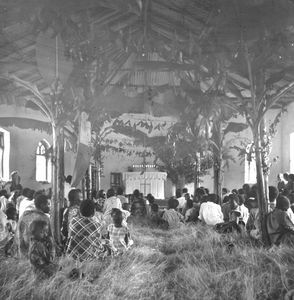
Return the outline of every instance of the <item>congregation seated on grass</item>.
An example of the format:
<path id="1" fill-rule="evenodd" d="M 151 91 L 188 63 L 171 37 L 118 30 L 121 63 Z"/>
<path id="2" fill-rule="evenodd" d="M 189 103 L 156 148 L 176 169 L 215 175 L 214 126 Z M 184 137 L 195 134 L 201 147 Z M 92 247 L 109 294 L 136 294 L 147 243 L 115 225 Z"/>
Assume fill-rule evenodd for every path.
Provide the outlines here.
<path id="1" fill-rule="evenodd" d="M 122 187 L 115 191 L 112 187 L 106 193 L 102 190 L 94 194 L 93 199 L 82 200 L 82 192 L 77 189 L 70 190 L 67 196 L 68 202 L 63 209 L 60 236 L 61 244 L 57 244 L 53 239 L 50 218 L 50 196 L 43 191 L 35 192 L 27 188 L 17 191 L 18 197 L 10 197 L 5 191 L 0 191 L 0 258 L 4 259 L 8 256 L 29 260 L 35 273 L 42 277 L 52 276 L 59 269 L 57 256 L 68 256 L 77 261 L 98 260 L 123 255 L 136 246 L 132 237 L 132 228 L 139 225 L 162 230 L 180 230 L 185 226 L 208 226 L 221 234 L 227 234 L 231 232 L 244 233 L 253 240 L 261 241 L 261 233 L 260 214 L 258 206 L 256 185 L 251 186 L 244 184 L 241 188 L 237 188 L 230 191 L 224 187 L 221 196 L 213 194 L 203 187 L 196 189 L 194 195 L 190 195 L 186 188 L 176 191 L 176 197 L 171 197 L 167 202 L 167 207 L 161 207 L 150 193 L 145 197 L 136 189 L 130 198 L 124 197 Z M 279 175 L 278 187 L 270 186 L 269 191 L 268 213 L 265 219 L 265 224 L 268 240 L 271 245 L 279 245 L 283 243 L 293 244 L 294 238 L 294 175 Z"/>

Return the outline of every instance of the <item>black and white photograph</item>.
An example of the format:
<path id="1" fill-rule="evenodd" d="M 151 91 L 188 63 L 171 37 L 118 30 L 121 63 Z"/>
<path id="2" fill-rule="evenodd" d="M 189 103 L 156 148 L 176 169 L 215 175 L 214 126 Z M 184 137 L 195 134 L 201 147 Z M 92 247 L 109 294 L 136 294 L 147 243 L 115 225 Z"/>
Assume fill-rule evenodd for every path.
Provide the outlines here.
<path id="1" fill-rule="evenodd" d="M 0 0 L 0 300 L 269 300 L 294 300 L 294 0 Z"/>

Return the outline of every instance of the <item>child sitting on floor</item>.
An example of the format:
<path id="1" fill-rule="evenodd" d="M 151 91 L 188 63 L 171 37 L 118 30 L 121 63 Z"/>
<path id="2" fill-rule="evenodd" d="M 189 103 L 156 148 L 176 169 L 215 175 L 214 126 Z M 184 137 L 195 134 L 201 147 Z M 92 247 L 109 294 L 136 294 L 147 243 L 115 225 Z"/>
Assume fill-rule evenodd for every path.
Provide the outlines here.
<path id="1" fill-rule="evenodd" d="M 185 217 L 185 222 L 191 222 L 192 220 L 192 218 L 191 218 L 195 210 L 194 206 L 193 205 L 193 201 L 190 199 L 186 201 Z"/>
<path id="2" fill-rule="evenodd" d="M 164 212 L 162 217 L 164 220 L 168 222 L 169 228 L 170 229 L 178 228 L 182 226 L 183 225 L 184 217 L 179 212 L 175 211 L 179 204 L 179 202 L 178 200 L 174 198 L 170 198 L 168 201 L 168 209 Z"/>
<path id="3" fill-rule="evenodd" d="M 113 223 L 108 226 L 108 237 L 110 241 L 110 244 L 114 252 L 114 254 L 121 254 L 128 250 L 133 243 L 133 242 L 130 238 L 130 234 L 128 229 L 127 227 L 122 225 L 123 219 L 123 214 L 121 210 L 116 208 L 113 208 L 111 214 L 112 219 Z"/>
<path id="4" fill-rule="evenodd" d="M 36 275 L 38 275 L 38 278 L 46 278 L 53 276 L 57 272 L 58 268 L 57 264 L 53 263 L 53 259 L 54 247 L 52 238 L 48 237 L 49 229 L 48 224 L 43 220 L 36 220 L 31 223 L 30 228 L 30 237 L 29 256 L 30 262 Z"/>
<path id="5" fill-rule="evenodd" d="M 159 211 L 159 207 L 158 204 L 154 203 L 150 205 L 150 214 L 148 218 L 149 218 L 149 225 L 152 227 L 164 229 L 168 229 L 168 225 L 167 221 L 163 220 L 161 216 Z"/>

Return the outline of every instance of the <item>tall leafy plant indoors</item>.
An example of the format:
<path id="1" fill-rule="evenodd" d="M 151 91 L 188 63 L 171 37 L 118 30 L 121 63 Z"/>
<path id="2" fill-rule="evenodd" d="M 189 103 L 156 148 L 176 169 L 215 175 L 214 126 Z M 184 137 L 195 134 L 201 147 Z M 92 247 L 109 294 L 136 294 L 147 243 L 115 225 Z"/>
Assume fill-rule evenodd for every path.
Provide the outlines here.
<path id="1" fill-rule="evenodd" d="M 181 116 L 181 120 L 177 123 L 171 127 L 168 136 L 168 143 L 171 144 L 174 150 L 176 161 L 182 161 L 184 165 L 188 160 L 193 167 L 193 176 L 194 184 L 195 188 L 200 186 L 200 176 L 204 175 L 204 171 L 210 169 L 212 165 L 208 162 L 212 160 L 212 154 L 210 146 L 213 142 L 207 137 L 208 133 L 208 124 L 201 119 L 195 118 L 194 114 L 186 113 Z M 201 162 L 205 161 L 207 163 L 205 165 Z"/>
<path id="2" fill-rule="evenodd" d="M 243 123 L 229 121 L 229 118 L 233 116 L 230 112 L 227 116 L 224 114 L 217 120 L 213 123 L 212 134 L 212 139 L 215 143 L 212 145 L 213 151 L 213 170 L 214 188 L 214 192 L 220 196 L 221 196 L 222 185 L 223 181 L 223 172 L 225 167 L 228 167 L 230 160 L 234 162 L 234 157 L 230 153 L 231 149 L 226 146 L 226 142 L 225 140 L 228 134 L 233 133 L 238 133 L 248 128 L 248 125 Z"/>
<path id="3" fill-rule="evenodd" d="M 220 3 L 219 14 L 210 24 L 214 28 L 209 36 L 202 44 L 203 60 L 206 70 L 200 75 L 202 82 L 212 82 L 219 92 L 223 94 L 222 98 L 225 104 L 238 113 L 244 116 L 253 136 L 257 175 L 258 197 L 262 228 L 262 234 L 265 244 L 266 240 L 265 216 L 267 212 L 267 192 L 265 174 L 268 169 L 268 157 L 270 150 L 270 144 L 266 136 L 265 115 L 272 107 L 280 107 L 279 100 L 283 97 L 294 87 L 294 83 L 289 75 L 293 72 L 293 31 L 291 25 L 293 18 L 293 5 L 287 1 L 281 0 L 278 4 L 266 1 L 251 3 L 236 0 Z M 267 147 L 267 151 L 262 150 Z"/>
<path id="4" fill-rule="evenodd" d="M 237 72 L 241 70 L 234 69 L 234 64 L 230 65 L 230 68 L 226 68 L 226 89 L 236 97 L 231 102 L 231 107 L 233 108 L 245 117 L 246 121 L 250 128 L 253 136 L 253 147 L 255 154 L 257 178 L 258 194 L 258 198 L 264 242 L 266 243 L 265 215 L 267 214 L 267 178 L 269 171 L 269 156 L 271 148 L 271 132 L 267 133 L 265 123 L 265 114 L 289 91 L 294 87 L 294 82 L 287 83 L 277 88 L 276 83 L 282 80 L 286 73 L 286 69 L 278 72 L 270 73 L 267 63 L 272 56 L 268 57 L 268 53 L 264 53 L 249 51 L 247 43 L 242 41 L 242 50 L 239 54 L 240 58 L 242 56 L 246 65 L 246 75 L 241 77 Z M 265 48 L 269 49 L 270 40 L 266 39 L 266 43 L 262 43 Z M 243 92 L 245 90 L 249 91 L 249 93 Z M 260 55 L 264 58 L 262 61 Z M 276 120 L 280 118 L 279 114 Z"/>

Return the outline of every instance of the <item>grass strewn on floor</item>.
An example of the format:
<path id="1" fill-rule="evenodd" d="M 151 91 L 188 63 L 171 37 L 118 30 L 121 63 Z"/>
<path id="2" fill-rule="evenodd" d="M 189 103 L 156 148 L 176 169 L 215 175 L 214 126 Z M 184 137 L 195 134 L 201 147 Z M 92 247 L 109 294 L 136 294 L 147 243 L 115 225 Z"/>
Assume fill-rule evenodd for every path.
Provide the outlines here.
<path id="1" fill-rule="evenodd" d="M 80 264 L 66 258 L 61 259 L 60 264 L 64 267 L 54 278 L 41 282 L 36 282 L 28 263 L 10 259 L 0 264 L 0 299 L 129 299 L 283 299 L 287 289 L 294 288 L 294 249 L 284 248 L 278 248 L 267 250 L 253 246 L 248 238 L 234 235 L 221 236 L 209 228 L 199 225 L 195 227 L 189 227 L 172 231 L 164 231 L 136 226 L 131 228 L 135 245 L 132 250 L 123 256 L 101 262 L 91 262 Z M 81 279 L 71 280 L 66 276 L 74 266 L 79 267 L 86 276 Z M 236 246 L 231 247 L 232 243 Z"/>

